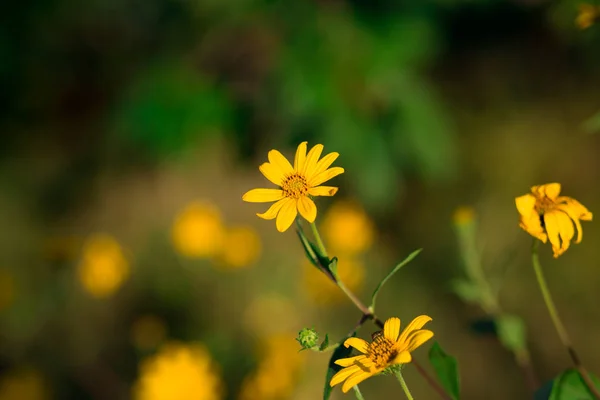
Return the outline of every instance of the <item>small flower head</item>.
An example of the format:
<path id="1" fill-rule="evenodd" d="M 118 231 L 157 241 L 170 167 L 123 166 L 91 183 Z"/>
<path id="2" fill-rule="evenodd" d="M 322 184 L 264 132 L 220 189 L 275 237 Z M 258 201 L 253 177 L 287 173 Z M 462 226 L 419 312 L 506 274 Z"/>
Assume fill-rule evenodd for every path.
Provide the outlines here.
<path id="1" fill-rule="evenodd" d="M 350 256 L 356 255 L 367 251 L 373 243 L 375 236 L 375 228 L 373 223 L 364 210 L 360 205 L 354 202 L 346 201 L 335 202 L 326 212 L 322 225 L 322 231 L 326 241 L 334 253 Z"/>
<path id="2" fill-rule="evenodd" d="M 259 169 L 268 180 L 281 188 L 279 189 L 253 189 L 244 194 L 242 200 L 249 202 L 276 202 L 265 213 L 257 214 L 260 218 L 268 220 L 276 219 L 276 226 L 278 231 L 283 232 L 287 230 L 294 221 L 298 213 L 308 221 L 313 223 L 317 214 L 317 209 L 311 197 L 316 196 L 332 196 L 338 191 L 337 187 L 325 186 L 319 186 L 323 183 L 344 172 L 344 168 L 338 167 L 328 168 L 340 155 L 335 152 L 330 153 L 319 160 L 324 146 L 318 143 L 307 153 L 307 142 L 302 142 L 297 149 L 293 166 L 278 150 L 271 150 L 268 154 L 268 162 L 262 164 Z"/>
<path id="3" fill-rule="evenodd" d="M 298 332 L 298 336 L 296 340 L 299 342 L 303 349 L 310 349 L 316 346 L 319 340 L 318 333 L 313 329 L 308 328 L 304 328 Z"/>
<path id="4" fill-rule="evenodd" d="M 82 260 L 78 267 L 79 279 L 83 287 L 93 296 L 97 298 L 107 298 L 117 291 L 129 276 L 129 264 L 119 243 L 111 236 L 104 234 L 95 234 L 88 239 L 83 247 L 83 251 Z"/>
<path id="5" fill-rule="evenodd" d="M 596 20 L 600 17 L 600 7 L 585 3 L 579 4 L 579 11 L 575 21 L 576 25 L 582 30 L 586 29 L 592 26 Z"/>
<path id="6" fill-rule="evenodd" d="M 466 226 L 472 224 L 475 219 L 475 211 L 472 207 L 468 206 L 462 206 L 454 210 L 453 216 L 453 221 L 455 226 L 459 227 Z"/>
<path id="7" fill-rule="evenodd" d="M 555 258 L 563 254 L 568 249 L 577 229 L 577 236 L 576 243 L 580 243 L 582 239 L 582 230 L 580 221 L 592 221 L 592 213 L 575 199 L 560 195 L 561 186 L 558 182 L 532 187 L 531 193 L 515 198 L 516 206 L 520 216 L 520 227 L 533 236 L 545 243 L 548 239 L 552 246 Z"/>
<path id="8" fill-rule="evenodd" d="M 400 319 L 395 317 L 389 319 L 385 322 L 383 332 L 374 336 L 373 341 L 369 343 L 362 339 L 354 337 L 348 339 L 343 343 L 347 347 L 351 346 L 364 354 L 357 356 L 340 359 L 334 362 L 344 368 L 335 374 L 329 383 L 332 387 L 344 381 L 342 390 L 345 394 L 354 386 L 368 378 L 396 365 L 409 363 L 412 359 L 411 352 L 422 345 L 433 336 L 433 332 L 422 328 L 431 318 L 425 314 L 413 319 L 400 335 Z"/>
<path id="9" fill-rule="evenodd" d="M 224 268 L 229 268 L 233 269 L 246 267 L 252 265 L 260 256 L 262 250 L 262 246 L 260 237 L 256 230 L 249 226 L 236 226 L 225 229 L 222 248 L 218 257 L 218 265 Z"/>
<path id="10" fill-rule="evenodd" d="M 171 236 L 173 245 L 176 251 L 184 257 L 193 258 L 209 258 L 214 256 L 221 250 L 224 236 L 224 229 L 219 210 L 215 205 L 206 201 L 193 201 L 177 214 L 171 230 Z"/>

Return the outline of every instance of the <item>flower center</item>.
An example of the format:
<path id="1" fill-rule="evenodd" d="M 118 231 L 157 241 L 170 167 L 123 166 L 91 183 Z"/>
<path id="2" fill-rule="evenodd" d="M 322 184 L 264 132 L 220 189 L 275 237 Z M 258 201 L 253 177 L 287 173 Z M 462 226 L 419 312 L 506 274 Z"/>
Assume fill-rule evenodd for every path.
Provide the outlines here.
<path id="1" fill-rule="evenodd" d="M 552 200 L 546 197 L 541 197 L 543 198 L 538 198 L 535 204 L 535 208 L 538 213 L 538 214 L 542 215 L 552 210 L 556 207 L 556 203 Z"/>
<path id="2" fill-rule="evenodd" d="M 398 354 L 398 351 L 394 343 L 382 335 L 378 335 L 370 345 L 369 348 L 368 356 L 371 361 L 373 361 L 378 368 L 386 368 L 395 359 Z"/>
<path id="3" fill-rule="evenodd" d="M 285 197 L 298 199 L 302 196 L 307 196 L 308 192 L 308 185 L 307 180 L 304 176 L 297 173 L 293 173 L 284 178 L 282 185 L 282 189 Z"/>

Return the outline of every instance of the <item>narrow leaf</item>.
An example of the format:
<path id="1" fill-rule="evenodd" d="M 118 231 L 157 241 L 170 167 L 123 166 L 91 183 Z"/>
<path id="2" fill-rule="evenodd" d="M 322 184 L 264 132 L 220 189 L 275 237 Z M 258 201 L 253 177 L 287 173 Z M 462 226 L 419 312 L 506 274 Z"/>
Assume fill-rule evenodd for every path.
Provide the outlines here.
<path id="1" fill-rule="evenodd" d="M 313 265 L 327 275 L 332 280 L 336 281 L 335 275 L 336 277 L 335 271 L 337 264 L 337 258 L 330 259 L 322 254 L 319 248 L 307 238 L 302 228 L 298 222 L 296 231 L 308 259 Z"/>
<path id="2" fill-rule="evenodd" d="M 339 345 L 333 353 L 330 359 L 325 379 L 325 384 L 324 389 L 323 400 L 329 400 L 333 388 L 329 385 L 332 378 L 342 367 L 336 364 L 335 365 L 335 361 L 342 358 L 346 358 L 350 355 L 352 351 L 352 347 L 347 348 L 343 345 L 344 340 L 342 340 Z M 353 335 L 348 337 L 352 337 L 356 334 L 351 334 Z"/>
<path id="3" fill-rule="evenodd" d="M 500 316 L 496 319 L 497 333 L 500 341 L 506 348 L 512 351 L 516 351 L 524 349 L 526 345 L 526 328 L 523 320 L 519 317 L 512 315 L 505 314 Z"/>
<path id="4" fill-rule="evenodd" d="M 324 339 L 320 346 L 319 347 L 319 351 L 323 351 L 324 350 L 328 347 L 329 343 L 329 341 L 328 334 L 326 334 Z"/>
<path id="5" fill-rule="evenodd" d="M 568 400 L 591 399 L 595 398 L 592 394 L 578 371 L 574 369 L 567 369 L 556 378 L 555 378 L 551 394 L 548 400 Z M 590 377 L 596 386 L 600 391 L 600 379 L 590 374 Z"/>
<path id="6" fill-rule="evenodd" d="M 455 358 L 445 353 L 437 341 L 435 341 L 429 351 L 429 360 L 435 371 L 442 385 L 453 399 L 454 400 L 460 400 L 460 379 L 458 369 L 458 364 Z"/>
<path id="7" fill-rule="evenodd" d="M 393 268 L 380 282 L 377 286 L 372 295 L 370 310 L 374 311 L 375 309 L 376 298 L 380 290 L 387 281 L 397 272 L 405 265 L 409 263 L 413 259 L 423 250 L 419 249 L 414 251 L 400 263 Z"/>

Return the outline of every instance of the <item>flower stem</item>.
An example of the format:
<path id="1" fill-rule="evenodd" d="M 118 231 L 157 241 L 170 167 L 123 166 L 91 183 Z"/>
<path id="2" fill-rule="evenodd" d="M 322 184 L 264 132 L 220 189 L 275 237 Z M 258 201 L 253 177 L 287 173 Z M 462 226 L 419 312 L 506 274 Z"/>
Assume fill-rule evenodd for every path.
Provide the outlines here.
<path id="1" fill-rule="evenodd" d="M 313 223 L 310 223 L 311 229 L 316 241 L 319 248 L 321 252 L 324 257 L 328 257 L 326 248 L 325 247 L 315 222 L 311 222 Z"/>
<path id="2" fill-rule="evenodd" d="M 414 400 L 414 399 L 402 375 L 401 371 L 397 371 L 399 372 L 396 372 L 396 376 L 408 400 Z"/>
<path id="3" fill-rule="evenodd" d="M 354 386 L 353 388 L 355 395 L 358 400 L 365 400 L 358 386 Z"/>
<path id="4" fill-rule="evenodd" d="M 557 333 L 562 343 L 566 348 L 573 363 L 579 372 L 586 385 L 595 398 L 600 400 L 600 393 L 592 381 L 587 370 L 581 363 L 580 359 L 573 346 L 570 338 L 556 308 L 546 281 L 543 272 L 539 259 L 538 251 L 539 241 L 534 239 L 532 247 L 532 261 L 537 280 L 545 303 Z"/>
<path id="5" fill-rule="evenodd" d="M 361 301 L 339 278 L 336 273 L 334 282 L 344 293 L 350 300 L 361 312 L 362 316 L 358 326 L 360 327 L 366 320 L 370 319 L 382 330 L 385 324 L 365 305 Z M 451 398 L 445 391 L 414 358 L 411 362 L 417 369 L 419 373 L 438 394 L 443 400 L 451 400 Z M 312 231 L 318 246 L 323 255 L 327 257 L 327 252 L 315 223 L 310 223 Z"/>

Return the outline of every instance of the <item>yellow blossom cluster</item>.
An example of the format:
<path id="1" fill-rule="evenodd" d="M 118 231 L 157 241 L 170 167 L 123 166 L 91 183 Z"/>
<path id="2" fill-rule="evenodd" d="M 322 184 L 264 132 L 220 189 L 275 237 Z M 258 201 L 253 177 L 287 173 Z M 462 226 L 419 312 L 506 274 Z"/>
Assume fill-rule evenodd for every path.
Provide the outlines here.
<path id="1" fill-rule="evenodd" d="M 220 211 L 217 206 L 210 202 L 204 200 L 191 202 L 179 212 L 175 218 L 171 231 L 171 237 L 174 248 L 183 257 L 195 259 L 212 259 L 214 265 L 229 268 L 240 268 L 248 266 L 257 261 L 260 256 L 262 249 L 260 237 L 254 228 L 244 225 L 228 227 L 224 224 Z"/>
<path id="2" fill-rule="evenodd" d="M 192 398 L 196 400 L 219 400 L 224 398 L 223 387 L 220 377 L 208 351 L 203 345 L 199 344 L 190 345 L 176 342 L 170 342 L 161 347 L 158 353 L 143 361 L 140 367 L 140 375 L 133 387 L 133 399 L 138 400 L 186 400 Z"/>
<path id="3" fill-rule="evenodd" d="M 269 337 L 264 341 L 260 361 L 255 371 L 244 380 L 238 399 L 241 400 L 278 400 L 289 399 L 296 385 L 299 375 L 304 364 L 304 353 L 298 352 L 297 342 L 294 340 L 295 334 L 278 334 Z"/>

